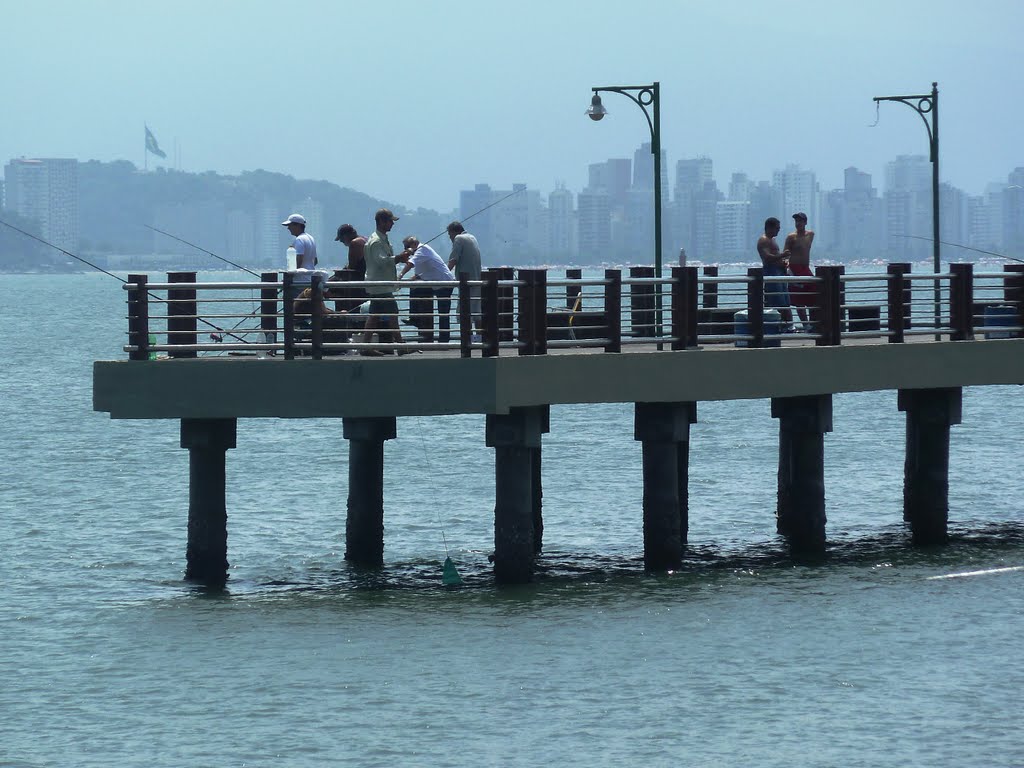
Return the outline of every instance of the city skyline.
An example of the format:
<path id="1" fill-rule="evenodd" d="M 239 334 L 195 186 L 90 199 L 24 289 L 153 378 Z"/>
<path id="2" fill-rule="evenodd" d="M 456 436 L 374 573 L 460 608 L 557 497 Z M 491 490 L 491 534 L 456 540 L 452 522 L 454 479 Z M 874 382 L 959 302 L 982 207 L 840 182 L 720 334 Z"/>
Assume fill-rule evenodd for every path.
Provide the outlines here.
<path id="1" fill-rule="evenodd" d="M 583 116 L 593 86 L 661 82 L 663 145 L 681 157 L 714 156 L 723 188 L 734 169 L 760 179 L 791 163 L 818 169 L 821 186 L 837 189 L 849 164 L 880 178 L 888 158 L 926 152 L 926 136 L 918 116 L 901 104 L 882 104 L 876 114 L 873 96 L 924 93 L 938 80 L 941 103 L 941 178 L 973 194 L 1024 160 L 1017 132 L 1024 107 L 1006 95 L 1018 69 L 1017 36 L 1024 14 L 1019 2 L 983 0 L 968 7 L 950 1 L 889 3 L 870 0 L 855 7 L 832 8 L 798 1 L 671 4 L 642 0 L 633 4 L 524 1 L 513 6 L 480 6 L 459 0 L 440 8 L 397 0 L 383 14 L 371 6 L 343 6 L 313 0 L 294 13 L 268 1 L 177 2 L 172 13 L 154 13 L 151 6 L 103 1 L 81 5 L 42 0 L 16 10 L 21 28 L 45 30 L 46 46 L 29 35 L 10 34 L 0 49 L 0 69 L 10 121 L 0 139 L 0 157 L 128 158 L 143 167 L 143 124 L 149 125 L 168 158 L 150 157 L 150 167 L 172 167 L 177 156 L 184 170 L 234 175 L 256 167 L 307 179 L 328 179 L 379 198 L 442 211 L 480 178 L 505 188 L 517 182 L 546 191 L 562 180 L 573 190 L 585 186 L 587 164 L 601 157 L 625 157 L 647 134 L 645 119 L 625 97 L 607 94 L 608 118 L 595 125 Z"/>
<path id="2" fill-rule="evenodd" d="M 146 255 L 173 254 L 173 233 L 188 233 L 182 242 L 196 242 L 209 251 L 250 264 L 276 266 L 287 243 L 278 221 L 293 210 L 306 215 L 309 230 L 328 253 L 338 221 L 354 222 L 363 232 L 380 200 L 332 185 L 257 171 L 237 177 L 158 170 L 146 172 L 125 161 L 106 164 L 63 158 L 14 159 L 6 163 L 0 196 L 5 212 L 36 222 L 44 239 L 71 252 L 78 250 L 78 221 L 89 231 L 84 253 L 106 256 L 108 267 Z M 662 175 L 664 262 L 673 263 L 681 246 L 695 262 L 750 260 L 765 218 L 776 216 L 787 226 L 794 211 L 804 211 L 816 233 L 816 258 L 840 262 L 882 258 L 892 261 L 921 261 L 931 249 L 931 164 L 925 155 L 902 155 L 887 162 L 882 180 L 850 165 L 845 168 L 842 188 L 823 188 L 814 170 L 792 164 L 772 171 L 770 179 L 756 179 L 741 171 L 733 172 L 724 190 L 715 179 L 713 157 L 681 158 Z M 442 212 L 391 203 L 402 215 L 402 232 L 426 238 L 441 231 L 451 218 L 469 219 L 490 264 L 603 263 L 614 261 L 648 265 L 653 260 L 653 171 L 649 143 L 642 143 L 631 158 L 611 158 L 588 165 L 588 185 L 575 191 L 560 183 L 546 193 L 518 183 L 508 190 L 482 182 L 460 192 L 457 207 Z M 1004 251 L 1011 259 L 1024 254 L 1024 166 L 1008 171 L 1004 181 L 992 180 L 982 195 L 972 195 L 950 184 L 940 184 L 941 241 L 970 250 Z M 121 212 L 119 223 L 94 215 L 101 211 Z M 947 247 L 944 260 L 959 260 L 962 254 Z M 78 167 L 87 169 L 80 184 Z"/>

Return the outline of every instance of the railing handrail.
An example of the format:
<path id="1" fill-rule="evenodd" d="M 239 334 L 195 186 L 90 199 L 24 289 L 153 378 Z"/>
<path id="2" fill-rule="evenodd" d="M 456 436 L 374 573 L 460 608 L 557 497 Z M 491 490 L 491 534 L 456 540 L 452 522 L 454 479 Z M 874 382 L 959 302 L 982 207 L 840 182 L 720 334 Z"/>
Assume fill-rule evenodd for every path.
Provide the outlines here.
<path id="1" fill-rule="evenodd" d="M 604 275 L 583 277 L 582 269 L 549 278 L 550 270 L 505 268 L 487 269 L 480 280 L 434 281 L 408 278 L 386 281 L 323 279 L 331 273 L 310 273 L 310 282 L 294 283 L 293 273 L 263 272 L 258 282 L 198 282 L 194 272 L 168 273 L 168 282 L 150 283 L 147 275 L 131 274 L 124 287 L 128 294 L 129 344 L 124 347 L 133 360 L 150 359 L 157 352 L 168 352 L 171 357 L 195 357 L 198 352 L 284 352 L 286 358 L 309 351 L 318 360 L 325 352 L 406 349 L 461 350 L 464 357 L 479 349 L 486 357 L 516 349 L 521 354 L 544 354 L 549 349 L 601 347 L 613 354 L 624 346 L 656 345 L 674 350 L 697 348 L 700 344 L 743 343 L 748 346 L 778 346 L 781 340 L 796 338 L 832 346 L 860 338 L 899 344 L 905 337 L 945 336 L 953 340 L 1021 337 L 1024 328 L 1024 268 L 1009 265 L 1001 272 L 974 272 L 972 263 L 952 263 L 948 272 L 912 272 L 909 263 L 890 264 L 884 272 L 846 274 L 843 265 L 817 266 L 811 275 L 765 275 L 763 267 L 745 267 L 747 273 L 720 275 L 716 268 L 672 267 L 661 277 L 653 276 L 653 268 L 605 269 Z M 364 324 L 330 320 L 316 300 L 321 289 L 333 318 L 358 304 L 393 292 L 402 319 L 430 336 L 418 335 L 420 342 L 393 340 L 385 333 L 378 342 L 363 342 Z M 789 313 L 769 300 L 767 285 L 790 287 L 793 321 L 813 322 L 799 336 L 789 336 Z M 464 308 L 443 325 L 445 341 L 432 341 L 444 310 L 435 311 L 434 302 L 448 301 L 442 289 L 451 289 L 450 301 Z M 285 288 L 297 293 L 313 288 L 313 301 L 305 307 L 283 300 Z M 911 285 L 935 284 L 941 298 L 933 305 L 930 292 Z M 394 311 L 360 312 L 358 318 L 394 317 Z M 423 289 L 431 305 L 418 309 L 416 289 Z M 253 312 L 241 311 L 241 303 L 254 302 Z M 333 278 L 344 278 L 346 272 L 334 270 Z M 217 343 L 202 343 L 208 333 Z"/>

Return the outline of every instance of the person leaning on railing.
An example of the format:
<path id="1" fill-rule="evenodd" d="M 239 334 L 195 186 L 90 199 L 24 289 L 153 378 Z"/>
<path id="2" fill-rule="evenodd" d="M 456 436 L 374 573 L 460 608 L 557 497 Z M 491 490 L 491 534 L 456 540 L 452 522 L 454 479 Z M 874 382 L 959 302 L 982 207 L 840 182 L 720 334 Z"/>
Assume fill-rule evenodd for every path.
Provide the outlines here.
<path id="1" fill-rule="evenodd" d="M 418 287 L 414 286 L 410 288 L 410 323 L 419 329 L 419 341 L 429 343 L 434 341 L 433 322 L 433 301 L 436 296 L 438 315 L 438 339 L 440 343 L 448 343 L 450 339 L 450 321 L 451 299 L 454 288 L 455 278 L 438 253 L 427 244 L 421 244 L 416 236 L 408 236 L 403 239 L 404 253 L 407 259 L 399 279 L 404 277 L 410 270 L 414 270 L 414 279 L 433 282 L 448 282 L 452 284 L 444 287 Z"/>

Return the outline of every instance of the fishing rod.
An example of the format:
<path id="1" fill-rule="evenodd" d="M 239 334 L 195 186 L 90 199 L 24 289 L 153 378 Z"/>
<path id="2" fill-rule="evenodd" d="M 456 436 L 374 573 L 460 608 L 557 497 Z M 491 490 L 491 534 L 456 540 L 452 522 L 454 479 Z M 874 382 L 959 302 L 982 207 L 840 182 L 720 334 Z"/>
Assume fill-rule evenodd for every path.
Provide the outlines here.
<path id="1" fill-rule="evenodd" d="M 939 240 L 940 244 L 959 248 L 1014 261 L 1024 264 L 1024 259 L 1017 258 L 965 245 Z M 899 237 L 926 240 L 931 242 L 933 238 L 921 236 L 895 234 L 892 236 Z"/>
<path id="2" fill-rule="evenodd" d="M 526 187 L 525 186 L 511 192 L 500 199 L 491 203 L 468 216 L 461 220 L 464 222 L 512 197 L 520 192 L 525 191 Z M 447 233 L 447 228 L 422 244 L 427 245 L 443 235 Z"/>
<path id="3" fill-rule="evenodd" d="M 165 231 L 146 224 L 146 227 L 207 254 L 217 259 L 248 273 L 262 280 L 262 276 L 244 267 L 184 239 Z M 228 332 L 234 331 L 245 322 L 259 313 L 260 309 L 256 308 L 251 312 L 240 319 Z M 219 341 L 222 339 L 213 339 Z"/>
<path id="4" fill-rule="evenodd" d="M 126 280 L 73 253 L 0 219 L 1 224 L 23 235 L 91 267 L 96 270 L 117 280 L 123 284 L 128 284 Z M 211 323 L 202 318 L 196 318 L 202 323 L 243 343 L 250 343 L 249 341 Z M 147 290 L 148 295 L 154 299 L 161 300 L 158 296 Z"/>
<path id="5" fill-rule="evenodd" d="M 153 231 L 157 232 L 189 246 L 243 271 L 258 278 L 262 276 L 234 262 L 229 260 L 184 239 L 158 228 L 145 224 L 144 226 Z"/>

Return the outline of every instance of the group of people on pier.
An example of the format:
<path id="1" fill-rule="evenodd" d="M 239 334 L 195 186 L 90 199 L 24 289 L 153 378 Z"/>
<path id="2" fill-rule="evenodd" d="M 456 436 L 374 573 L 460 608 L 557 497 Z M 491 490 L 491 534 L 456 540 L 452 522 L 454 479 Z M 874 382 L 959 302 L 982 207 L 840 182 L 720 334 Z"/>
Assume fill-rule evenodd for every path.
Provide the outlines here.
<path id="1" fill-rule="evenodd" d="M 814 238 L 814 231 L 807 229 L 807 215 L 803 212 L 796 212 L 793 216 L 795 230 L 787 235 L 781 250 L 775 239 L 781 230 L 780 220 L 772 216 L 765 221 L 764 232 L 757 241 L 757 252 L 763 264 L 764 277 L 782 276 L 813 277 L 810 265 L 810 253 Z M 777 309 L 781 317 L 783 332 L 790 333 L 798 330 L 793 322 L 792 308 L 796 308 L 801 324 L 800 330 L 814 332 L 816 290 L 811 282 L 766 282 L 764 302 L 766 307 Z"/>
<path id="2" fill-rule="evenodd" d="M 438 327 L 437 342 L 450 342 L 450 311 L 455 283 L 463 276 L 470 281 L 481 280 L 481 255 L 478 242 L 459 221 L 451 221 L 446 230 L 453 247 L 447 262 L 428 243 L 422 243 L 415 234 L 403 237 L 401 251 L 396 253 L 388 236 L 399 218 L 390 209 L 382 208 L 375 213 L 375 230 L 368 238 L 361 236 L 352 224 L 338 226 L 335 240 L 348 248 L 347 267 L 357 280 L 369 283 L 397 282 L 412 273 L 411 281 L 449 285 L 410 285 L 408 324 L 417 327 L 419 342 L 434 342 L 433 307 L 437 302 Z M 332 311 L 323 303 L 320 308 L 325 328 L 361 333 L 363 343 L 370 343 L 375 332 L 382 343 L 403 344 L 404 340 L 399 327 L 399 307 L 394 295 L 396 285 L 370 285 L 349 288 L 346 308 Z M 295 301 L 295 315 L 310 315 L 312 298 L 310 284 L 318 263 L 315 239 L 306 231 L 306 219 L 296 212 L 282 222 L 294 239 L 295 269 L 292 295 L 285 299 Z M 479 335 L 482 323 L 480 287 L 474 284 L 470 289 L 470 312 Z M 380 357 L 391 352 L 366 347 L 359 354 Z M 407 354 L 418 350 L 397 348 L 397 354 Z"/>

